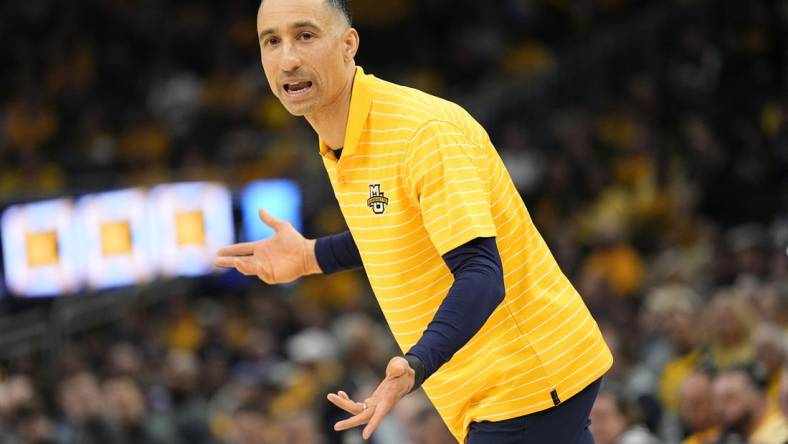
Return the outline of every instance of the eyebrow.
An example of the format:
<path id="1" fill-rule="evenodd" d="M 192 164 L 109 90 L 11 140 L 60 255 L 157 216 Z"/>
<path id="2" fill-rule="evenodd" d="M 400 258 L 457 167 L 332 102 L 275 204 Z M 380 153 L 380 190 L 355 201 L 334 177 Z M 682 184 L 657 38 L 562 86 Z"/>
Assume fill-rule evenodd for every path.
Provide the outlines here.
<path id="1" fill-rule="evenodd" d="M 312 28 L 320 31 L 320 27 L 315 23 L 306 19 L 305 21 L 300 21 L 292 23 L 289 27 L 292 31 L 294 29 L 305 28 Z M 258 40 L 261 40 L 267 35 L 275 33 L 276 30 L 273 28 L 264 28 L 258 36 Z"/>

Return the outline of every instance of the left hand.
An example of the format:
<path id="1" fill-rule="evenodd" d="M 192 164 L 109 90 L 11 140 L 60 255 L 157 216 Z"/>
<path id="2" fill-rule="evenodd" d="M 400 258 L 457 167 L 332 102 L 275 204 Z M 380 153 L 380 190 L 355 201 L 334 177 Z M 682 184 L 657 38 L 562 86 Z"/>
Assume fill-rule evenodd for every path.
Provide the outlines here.
<path id="1" fill-rule="evenodd" d="M 336 423 L 334 429 L 340 431 L 367 424 L 362 433 L 363 440 L 369 439 L 387 413 L 395 406 L 397 402 L 409 392 L 415 383 L 415 372 L 403 357 L 394 357 L 389 362 L 386 369 L 386 376 L 370 397 L 363 402 L 354 401 L 343 391 L 328 394 L 327 399 L 338 407 L 354 415 L 350 418 Z"/>

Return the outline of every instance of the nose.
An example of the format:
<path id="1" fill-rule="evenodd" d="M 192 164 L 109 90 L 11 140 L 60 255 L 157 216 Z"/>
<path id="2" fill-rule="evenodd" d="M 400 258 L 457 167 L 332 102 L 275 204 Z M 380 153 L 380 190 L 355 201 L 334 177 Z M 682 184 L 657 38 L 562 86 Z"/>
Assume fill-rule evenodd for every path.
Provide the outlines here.
<path id="1" fill-rule="evenodd" d="M 297 49 L 294 44 L 287 42 L 283 44 L 283 48 L 282 69 L 289 72 L 295 70 L 299 68 L 301 64 L 301 59 Z"/>

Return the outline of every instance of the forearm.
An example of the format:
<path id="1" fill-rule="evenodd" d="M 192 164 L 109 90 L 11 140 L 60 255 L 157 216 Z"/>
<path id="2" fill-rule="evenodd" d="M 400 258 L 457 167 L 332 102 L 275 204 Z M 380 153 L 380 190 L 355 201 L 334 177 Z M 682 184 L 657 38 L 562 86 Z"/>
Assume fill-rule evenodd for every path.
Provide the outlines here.
<path id="1" fill-rule="evenodd" d="M 478 238 L 444 255 L 444 259 L 454 275 L 455 281 L 419 341 L 406 353 L 406 358 L 416 372 L 416 388 L 445 363 L 477 333 L 504 298 L 504 286 L 501 262 L 494 238 Z"/>
<path id="2" fill-rule="evenodd" d="M 330 274 L 340 271 L 361 268 L 363 265 L 359 251 L 351 234 L 348 230 L 339 234 L 321 237 L 316 240 L 314 246 L 314 253 L 316 262 L 320 269 L 325 274 Z"/>

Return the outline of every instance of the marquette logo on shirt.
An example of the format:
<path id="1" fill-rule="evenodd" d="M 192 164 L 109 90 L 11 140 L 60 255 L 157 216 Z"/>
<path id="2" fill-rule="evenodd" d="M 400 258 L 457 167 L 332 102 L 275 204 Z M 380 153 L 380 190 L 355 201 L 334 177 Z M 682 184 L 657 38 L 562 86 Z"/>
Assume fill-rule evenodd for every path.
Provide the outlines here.
<path id="1" fill-rule="evenodd" d="M 373 210 L 374 214 L 383 214 L 387 205 L 388 205 L 389 200 L 380 189 L 380 184 L 370 184 L 370 196 L 367 201 L 367 205 Z"/>

